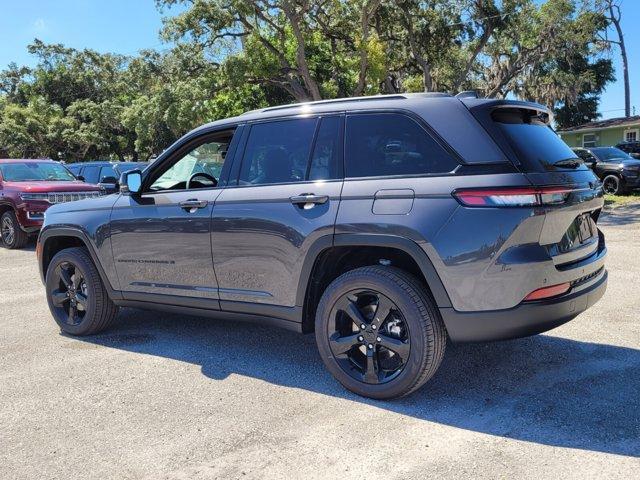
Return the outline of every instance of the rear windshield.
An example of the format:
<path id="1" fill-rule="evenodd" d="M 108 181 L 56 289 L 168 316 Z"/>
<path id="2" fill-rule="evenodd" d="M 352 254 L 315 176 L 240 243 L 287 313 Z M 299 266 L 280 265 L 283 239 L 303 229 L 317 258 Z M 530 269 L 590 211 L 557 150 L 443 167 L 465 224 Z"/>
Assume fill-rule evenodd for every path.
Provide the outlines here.
<path id="1" fill-rule="evenodd" d="M 517 108 L 511 109 L 506 108 L 494 110 L 492 117 L 511 145 L 526 171 L 535 172 L 551 171 L 567 169 L 574 170 L 583 170 L 588 168 L 552 129 L 548 124 L 548 118 L 539 112 L 533 110 Z"/>
<path id="2" fill-rule="evenodd" d="M 17 162 L 0 165 L 0 171 L 4 181 L 23 182 L 32 181 L 74 181 L 76 179 L 70 171 L 62 165 L 58 163 L 48 162 Z"/>

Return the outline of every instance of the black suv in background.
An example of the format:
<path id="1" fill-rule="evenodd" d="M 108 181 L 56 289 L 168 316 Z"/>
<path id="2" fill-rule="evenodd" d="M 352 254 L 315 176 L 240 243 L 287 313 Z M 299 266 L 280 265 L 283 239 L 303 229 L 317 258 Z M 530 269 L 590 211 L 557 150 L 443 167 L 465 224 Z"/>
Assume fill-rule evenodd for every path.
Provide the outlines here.
<path id="1" fill-rule="evenodd" d="M 634 141 L 632 142 L 623 142 L 616 145 L 616 149 L 617 148 L 625 152 L 634 158 L 640 159 L 640 141 Z"/>
<path id="2" fill-rule="evenodd" d="M 97 184 L 103 188 L 108 193 L 113 193 L 119 190 L 119 179 L 123 173 L 134 169 L 138 169 L 142 170 L 149 164 L 145 162 L 123 162 L 101 161 L 95 161 L 91 162 L 87 162 L 68 164 L 66 166 L 75 176 L 89 183 Z"/>
<path id="3" fill-rule="evenodd" d="M 615 147 L 593 147 L 591 148 L 573 148 L 574 152 L 589 166 L 602 181 L 605 193 L 616 195 L 621 195 L 627 193 L 633 189 L 640 188 L 640 161 L 632 157 L 625 152 Z"/>
<path id="4" fill-rule="evenodd" d="M 36 249 L 50 311 L 62 330 L 73 335 L 93 335 L 108 327 L 121 305 L 257 322 L 315 334 L 321 357 L 329 371 L 349 390 L 374 398 L 390 398 L 410 394 L 432 377 L 443 359 L 447 338 L 457 342 L 505 339 L 535 334 L 567 322 L 597 302 L 606 289 L 605 238 L 596 225 L 604 201 L 600 182 L 549 127 L 549 112 L 541 105 L 524 102 L 418 94 L 334 100 L 269 108 L 204 125 L 182 137 L 143 172 L 132 170 L 123 175 L 120 194 L 50 208 Z"/>

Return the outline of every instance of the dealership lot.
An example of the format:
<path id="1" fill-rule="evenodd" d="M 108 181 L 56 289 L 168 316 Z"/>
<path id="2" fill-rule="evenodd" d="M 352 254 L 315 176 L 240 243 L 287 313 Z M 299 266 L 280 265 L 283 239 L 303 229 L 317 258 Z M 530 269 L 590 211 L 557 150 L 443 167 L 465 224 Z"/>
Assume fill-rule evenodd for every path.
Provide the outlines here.
<path id="1" fill-rule="evenodd" d="M 0 250 L 0 478 L 335 478 L 461 478 L 563 477 L 568 478 L 636 477 L 640 461 L 640 206 L 620 207 L 599 221 L 608 241 L 609 288 L 603 300 L 573 321 L 545 335 L 502 343 L 449 346 L 442 368 L 427 386 L 405 400 L 387 402 L 367 401 L 343 390 L 325 370 L 317 354 L 313 337 L 253 325 L 125 309 L 112 329 L 103 335 L 81 339 L 62 336 L 50 316 L 38 275 L 33 245 L 23 251 Z"/>

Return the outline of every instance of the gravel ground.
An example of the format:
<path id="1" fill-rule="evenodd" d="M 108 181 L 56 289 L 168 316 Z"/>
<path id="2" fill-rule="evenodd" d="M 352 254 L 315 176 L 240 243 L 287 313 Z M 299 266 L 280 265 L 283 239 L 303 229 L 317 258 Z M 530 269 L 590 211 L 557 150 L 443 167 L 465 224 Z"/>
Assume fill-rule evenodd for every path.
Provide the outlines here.
<path id="1" fill-rule="evenodd" d="M 0 252 L 0 478 L 106 479 L 111 478 L 187 479 L 216 478 L 427 478 L 636 478 L 640 469 L 640 323 L 638 319 L 640 276 L 640 207 L 618 207 L 600 221 L 608 242 L 609 289 L 599 304 L 559 329 L 531 338 L 491 344 L 450 345 L 438 375 L 424 388 L 408 398 L 391 402 L 368 401 L 346 392 L 324 371 L 312 337 L 258 326 L 123 309 L 115 326 L 106 334 L 82 340 L 61 335 L 48 312 L 33 250 Z"/>

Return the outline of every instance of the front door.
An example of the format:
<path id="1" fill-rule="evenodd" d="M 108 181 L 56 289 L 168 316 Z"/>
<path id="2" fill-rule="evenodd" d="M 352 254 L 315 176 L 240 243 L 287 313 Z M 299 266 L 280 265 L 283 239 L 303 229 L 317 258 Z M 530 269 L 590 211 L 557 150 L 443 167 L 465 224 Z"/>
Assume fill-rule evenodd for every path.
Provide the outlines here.
<path id="1" fill-rule="evenodd" d="M 141 299 L 140 294 L 163 294 L 165 303 L 171 303 L 171 296 L 218 299 L 217 284 L 213 267 L 210 231 L 213 206 L 222 189 L 218 185 L 225 158 L 233 133 L 227 132 L 213 137 L 197 140 L 193 148 L 187 146 L 168 159 L 159 160 L 158 168 L 152 168 L 145 176 L 141 195 L 122 195 L 114 205 L 111 222 L 111 239 L 116 270 L 125 298 Z"/>
<path id="2" fill-rule="evenodd" d="M 220 294 L 221 309 L 234 311 L 247 311 L 247 303 L 256 303 L 294 308 L 302 265 L 311 246 L 320 239 L 331 241 L 342 188 L 342 141 L 343 119 L 341 115 L 271 121 L 252 125 L 247 139 L 237 184 L 228 186 L 219 197 L 213 212 L 212 231 L 212 248 Z"/>

